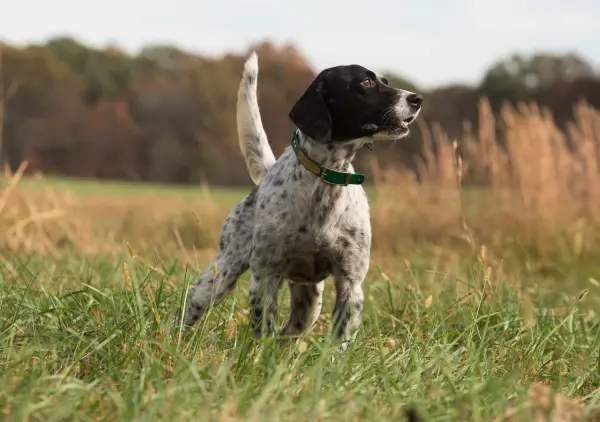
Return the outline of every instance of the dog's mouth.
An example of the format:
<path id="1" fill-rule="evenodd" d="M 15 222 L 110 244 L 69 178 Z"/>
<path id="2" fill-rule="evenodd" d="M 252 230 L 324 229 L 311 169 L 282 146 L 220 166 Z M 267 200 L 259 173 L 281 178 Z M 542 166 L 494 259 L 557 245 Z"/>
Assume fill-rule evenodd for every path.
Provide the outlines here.
<path id="1" fill-rule="evenodd" d="M 369 136 L 380 139 L 386 138 L 391 135 L 395 140 L 398 136 L 402 137 L 406 136 L 410 130 L 410 126 L 415 120 L 416 116 L 414 115 L 407 118 L 401 120 L 397 120 L 386 124 L 381 126 L 373 124 L 364 125 L 362 129 L 367 132 L 371 132 Z"/>
<path id="2" fill-rule="evenodd" d="M 411 116 L 411 117 L 398 121 L 391 125 L 389 125 L 383 128 L 384 131 L 393 132 L 391 133 L 403 132 L 407 132 L 409 129 L 410 124 L 415 120 L 415 116 Z"/>
<path id="3" fill-rule="evenodd" d="M 408 129 L 410 124 L 415 120 L 415 117 L 413 116 L 410 117 L 402 120 L 399 124 L 400 127 L 404 129 Z"/>
<path id="4" fill-rule="evenodd" d="M 377 132 L 386 132 L 392 134 L 404 134 L 409 132 L 409 128 L 411 123 L 415 120 L 415 116 L 411 116 L 411 117 L 394 122 L 385 126 L 381 126 Z"/>

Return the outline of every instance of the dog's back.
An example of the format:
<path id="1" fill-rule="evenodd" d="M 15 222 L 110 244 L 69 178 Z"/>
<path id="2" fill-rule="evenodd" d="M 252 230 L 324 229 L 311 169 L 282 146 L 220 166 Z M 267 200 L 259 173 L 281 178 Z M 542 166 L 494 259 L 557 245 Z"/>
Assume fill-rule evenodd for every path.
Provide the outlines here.
<path id="1" fill-rule="evenodd" d="M 258 184 L 268 170 L 272 167 L 276 160 L 272 151 L 269 145 L 267 137 L 263 127 L 258 104 L 257 95 L 258 61 L 257 55 L 254 51 L 245 62 L 243 76 L 238 90 L 237 111 L 237 128 L 240 147 L 251 177 L 254 183 Z"/>

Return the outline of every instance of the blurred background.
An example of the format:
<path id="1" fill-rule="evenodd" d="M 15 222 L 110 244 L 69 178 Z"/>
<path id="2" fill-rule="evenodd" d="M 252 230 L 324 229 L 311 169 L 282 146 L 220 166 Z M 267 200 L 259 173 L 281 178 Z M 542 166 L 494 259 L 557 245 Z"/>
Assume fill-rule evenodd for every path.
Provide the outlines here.
<path id="1" fill-rule="evenodd" d="M 563 0 L 369 0 L 216 0 L 0 0 L 0 403 L 3 420 L 193 420 L 253 421 L 316 420 L 401 421 L 407 405 L 416 405 L 424 420 L 487 420 L 521 408 L 521 398 L 537 402 L 534 417 L 506 416 L 512 420 L 550 420 L 539 408 L 555 408 L 554 420 L 576 420 L 578 403 L 549 397 L 548 387 L 597 407 L 600 376 L 600 0 Z M 322 339 L 331 326 L 335 298 L 333 280 L 327 280 L 322 311 L 311 333 L 289 348 L 267 340 L 257 348 L 248 329 L 248 274 L 243 275 L 235 292 L 207 314 L 192 337 L 176 336 L 170 327 L 189 287 L 215 255 L 224 219 L 253 186 L 238 146 L 235 103 L 244 61 L 252 49 L 259 53 L 258 94 L 263 123 L 276 157 L 288 146 L 293 127 L 287 113 L 320 69 L 353 62 L 385 74 L 393 86 L 423 94 L 423 110 L 410 138 L 360 151 L 354 167 L 366 177 L 373 233 L 370 271 L 364 284 L 365 308 L 359 339 L 344 357 L 332 351 Z M 283 288 L 278 321 L 288 317 L 289 289 Z"/>
<path id="2" fill-rule="evenodd" d="M 77 189 L 91 193 L 105 179 L 120 182 L 111 192 L 139 185 L 171 185 L 170 192 L 190 184 L 199 196 L 198 184 L 229 200 L 209 207 L 205 198 L 195 212 L 213 213 L 215 224 L 200 227 L 181 216 L 173 198 L 160 202 L 152 192 L 153 205 L 141 205 L 142 198 L 124 205 L 128 195 L 114 195 L 111 203 L 105 193 L 57 207 L 59 216 L 44 216 L 44 228 L 32 223 L 15 228 L 23 213 L 31 217 L 31 191 L 19 203 L 17 192 L 0 209 L 8 223 L 7 247 L 22 248 L 27 230 L 50 241 L 29 241 L 29 248 L 55 249 L 65 244 L 84 249 L 94 244 L 77 238 L 85 234 L 117 237 L 134 238 L 136 224 L 146 233 L 140 220 L 160 211 L 175 213 L 165 236 L 183 247 L 213 246 L 224 214 L 252 185 L 237 144 L 235 112 L 236 93 L 244 60 L 252 49 L 259 53 L 259 100 L 265 128 L 276 156 L 287 146 L 293 126 L 286 115 L 317 72 L 330 65 L 357 63 L 386 74 L 393 85 L 424 95 L 423 116 L 410 139 L 360 152 L 355 167 L 368 175 L 369 193 L 374 200 L 375 246 L 391 253 L 416 242 L 462 244 L 466 235 L 461 215 L 468 217 L 470 230 L 483 245 L 520 245 L 514 251 L 579 259 L 597 247 L 600 216 L 600 35 L 600 3 L 591 0 L 557 1 L 532 0 L 493 2 L 479 0 L 435 1 L 323 1 L 283 2 L 274 0 L 202 2 L 187 0 L 112 0 L 91 4 L 73 0 L 40 1 L 24 0 L 3 5 L 0 29 L 0 161 L 5 175 L 23 177 L 19 186 L 40 186 L 31 180 L 93 180 Z M 69 208 L 87 206 L 78 216 L 88 216 L 94 227 L 103 219 L 90 213 L 114 216 L 98 234 L 81 226 L 74 230 Z M 461 160 L 459 170 L 452 144 L 455 140 Z M 38 205 L 34 214 L 55 206 Z M 144 206 L 144 218 L 134 208 Z M 47 228 L 63 220 L 61 228 Z"/>

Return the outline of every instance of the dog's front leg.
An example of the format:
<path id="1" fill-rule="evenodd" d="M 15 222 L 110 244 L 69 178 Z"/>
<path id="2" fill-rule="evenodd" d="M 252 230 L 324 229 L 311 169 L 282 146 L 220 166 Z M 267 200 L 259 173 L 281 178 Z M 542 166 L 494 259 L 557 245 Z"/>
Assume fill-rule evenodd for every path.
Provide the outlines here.
<path id="1" fill-rule="evenodd" d="M 368 257 L 362 256 L 355 256 L 344 259 L 340 266 L 334 271 L 336 294 L 336 300 L 333 315 L 333 333 L 334 341 L 339 344 L 340 350 L 345 351 L 349 344 L 355 337 L 361 324 L 364 302 L 364 296 L 362 288 L 363 281 L 368 271 L 369 265 Z"/>
<path id="2" fill-rule="evenodd" d="M 321 312 L 322 306 L 322 300 L 325 283 L 325 280 L 312 284 L 303 284 L 289 283 L 290 295 L 290 312 L 289 319 L 279 335 L 293 337 L 301 334 L 306 330 L 311 328 L 317 320 Z"/>
<path id="3" fill-rule="evenodd" d="M 253 267 L 249 290 L 249 299 L 251 310 L 251 321 L 254 332 L 255 338 L 260 338 L 263 334 L 270 335 L 274 333 L 275 329 L 275 322 L 278 306 L 277 301 L 279 290 L 283 281 L 283 277 L 277 272 L 266 271 L 261 269 L 255 270 Z"/>

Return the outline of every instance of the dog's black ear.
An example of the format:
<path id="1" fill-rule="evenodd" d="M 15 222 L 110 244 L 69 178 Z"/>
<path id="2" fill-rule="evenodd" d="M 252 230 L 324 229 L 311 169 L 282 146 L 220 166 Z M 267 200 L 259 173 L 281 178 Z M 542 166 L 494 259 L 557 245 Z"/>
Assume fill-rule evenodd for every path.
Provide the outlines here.
<path id="1" fill-rule="evenodd" d="M 331 138 L 331 117 L 323 98 L 324 90 L 323 81 L 317 78 L 313 81 L 305 92 L 292 108 L 289 114 L 289 118 L 293 121 L 300 131 L 315 140 L 322 142 L 328 142 Z"/>

